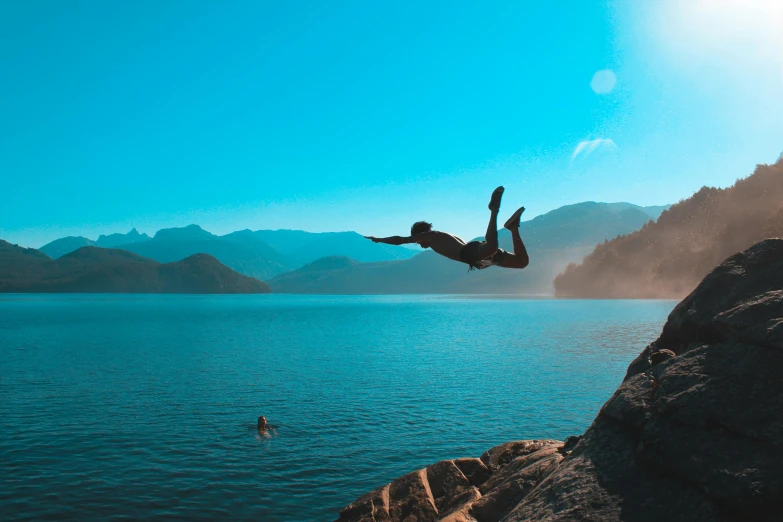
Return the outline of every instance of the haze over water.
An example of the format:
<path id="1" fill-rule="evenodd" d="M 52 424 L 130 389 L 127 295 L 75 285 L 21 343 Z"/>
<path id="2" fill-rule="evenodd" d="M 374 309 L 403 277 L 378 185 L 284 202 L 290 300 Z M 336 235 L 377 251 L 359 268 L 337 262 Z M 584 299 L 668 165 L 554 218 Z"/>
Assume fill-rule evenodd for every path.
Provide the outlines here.
<path id="1" fill-rule="evenodd" d="M 13 295 L 0 298 L 0 356 L 4 364 L 0 382 L 0 456 L 3 462 L 0 497 L 6 518 L 81 519 L 176 517 L 188 519 L 331 520 L 346 503 L 398 476 L 445 458 L 477 456 L 497 443 L 529 438 L 562 438 L 583 432 L 623 377 L 627 364 L 659 334 L 673 301 L 572 301 L 412 296 L 203 296 Z M 276 438 L 260 438 L 253 428 L 261 413 L 278 426 Z"/>

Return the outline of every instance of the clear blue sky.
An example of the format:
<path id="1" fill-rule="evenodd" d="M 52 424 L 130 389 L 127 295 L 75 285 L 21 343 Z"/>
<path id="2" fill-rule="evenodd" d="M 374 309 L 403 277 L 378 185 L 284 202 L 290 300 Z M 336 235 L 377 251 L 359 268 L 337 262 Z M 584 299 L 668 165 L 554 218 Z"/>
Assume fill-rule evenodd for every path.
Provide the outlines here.
<path id="1" fill-rule="evenodd" d="M 704 185 L 726 186 L 751 173 L 756 163 L 772 163 L 783 150 L 783 2 L 726 0 L 591 2 L 579 0 L 552 2 L 261 2 L 27 0 L 0 4 L 0 238 L 35 248 L 62 235 L 98 235 L 138 227 L 141 232 L 194 223 L 219 234 L 242 228 L 296 228 L 315 231 L 352 230 L 375 235 L 405 233 L 413 220 L 428 219 L 438 228 L 472 238 L 484 232 L 488 194 L 499 183 L 507 187 L 502 216 L 525 204 L 528 218 L 565 204 L 583 201 L 626 201 L 646 205 L 676 202 Z"/>

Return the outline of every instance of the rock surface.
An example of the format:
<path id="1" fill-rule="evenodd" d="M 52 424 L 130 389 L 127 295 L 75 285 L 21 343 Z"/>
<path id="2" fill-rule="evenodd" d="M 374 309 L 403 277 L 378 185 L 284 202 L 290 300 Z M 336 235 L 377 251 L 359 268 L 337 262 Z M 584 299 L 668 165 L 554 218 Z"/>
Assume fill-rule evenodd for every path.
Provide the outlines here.
<path id="1" fill-rule="evenodd" d="M 659 339 L 647 347 L 631 364 L 624 381 L 579 440 L 570 437 L 567 445 L 554 441 L 520 441 L 497 446 L 478 459 L 447 460 L 401 478 L 357 500 L 341 512 L 339 521 L 548 521 L 552 520 L 601 521 L 783 521 L 783 341 L 783 239 L 768 239 L 728 259 L 706 277 L 698 287 L 672 311 Z"/>
<path id="2" fill-rule="evenodd" d="M 564 457 L 559 451 L 564 443 L 552 440 L 536 440 L 510 442 L 495 447 L 486 452 L 479 458 L 468 458 L 442 461 L 404 476 L 362 497 L 341 511 L 339 521 L 393 521 L 420 522 L 439 521 L 458 522 L 498 520 L 515 506 L 545 477 L 553 470 Z"/>

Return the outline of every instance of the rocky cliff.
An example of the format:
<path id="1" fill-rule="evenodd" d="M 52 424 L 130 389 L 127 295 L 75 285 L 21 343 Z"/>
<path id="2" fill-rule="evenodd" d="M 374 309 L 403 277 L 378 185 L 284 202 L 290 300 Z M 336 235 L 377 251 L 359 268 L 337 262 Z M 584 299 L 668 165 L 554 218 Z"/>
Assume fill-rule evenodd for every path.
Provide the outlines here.
<path id="1" fill-rule="evenodd" d="M 493 448 L 479 458 L 444 461 L 402 477 L 352 503 L 340 513 L 339 521 L 447 521 L 454 522 L 582 520 L 599 521 L 782 521 L 783 464 L 783 239 L 768 239 L 726 260 L 708 275 L 695 290 L 672 311 L 659 339 L 648 346 L 631 364 L 623 383 L 605 404 L 590 427 L 579 439 L 572 438 L 564 444 L 556 441 L 517 441 Z"/>

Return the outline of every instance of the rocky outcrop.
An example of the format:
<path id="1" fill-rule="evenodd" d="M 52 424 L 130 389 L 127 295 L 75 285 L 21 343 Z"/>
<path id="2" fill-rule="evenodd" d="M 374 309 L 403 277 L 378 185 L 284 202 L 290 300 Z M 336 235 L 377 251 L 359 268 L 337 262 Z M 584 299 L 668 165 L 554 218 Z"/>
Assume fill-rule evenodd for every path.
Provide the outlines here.
<path id="1" fill-rule="evenodd" d="M 562 442 L 551 440 L 509 442 L 491 449 L 478 458 L 469 458 L 442 461 L 404 476 L 362 497 L 341 511 L 339 521 L 401 521 L 420 522 L 439 521 L 458 522 L 498 520 L 512 508 L 544 478 L 556 468 L 558 463 L 563 459 Z"/>
<path id="2" fill-rule="evenodd" d="M 706 277 L 696 289 L 672 311 L 659 339 L 647 347 L 631 364 L 624 381 L 579 440 L 570 439 L 565 447 L 555 441 L 521 441 L 493 448 L 478 460 L 484 465 L 474 482 L 457 461 L 445 461 L 397 480 L 356 501 L 340 513 L 340 521 L 497 521 L 589 520 L 594 521 L 769 521 L 782 519 L 780 501 L 783 496 L 783 264 L 783 239 L 768 239 L 728 259 Z"/>

